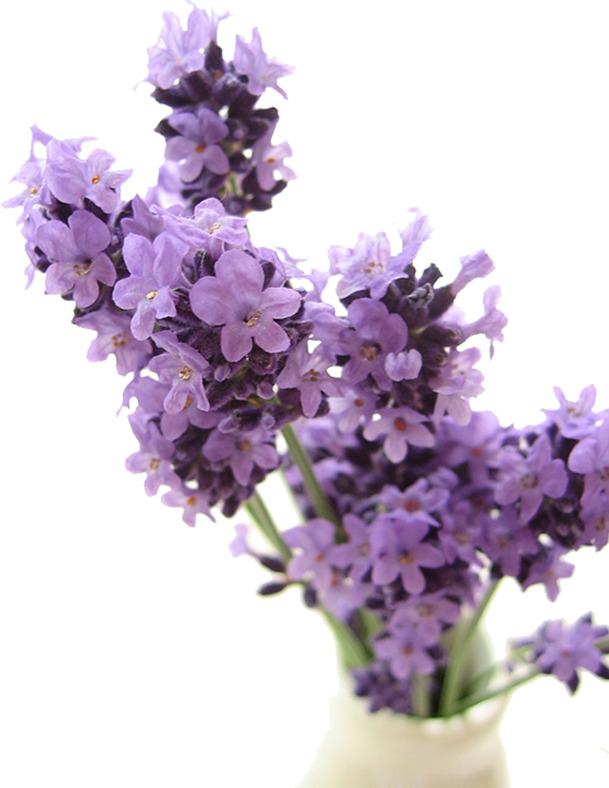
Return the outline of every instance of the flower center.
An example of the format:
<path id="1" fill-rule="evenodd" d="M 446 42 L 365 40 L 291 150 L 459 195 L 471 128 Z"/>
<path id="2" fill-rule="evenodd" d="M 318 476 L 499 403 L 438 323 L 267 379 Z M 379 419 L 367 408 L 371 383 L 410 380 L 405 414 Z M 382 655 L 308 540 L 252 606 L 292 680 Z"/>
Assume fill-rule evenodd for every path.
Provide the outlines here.
<path id="1" fill-rule="evenodd" d="M 221 228 L 221 223 L 217 221 L 213 223 L 213 225 L 208 229 L 208 233 L 211 235 L 219 229 Z"/>
<path id="2" fill-rule="evenodd" d="M 189 367 L 185 365 L 180 367 L 179 375 L 180 379 L 187 381 L 190 380 L 193 374 L 193 370 Z"/>
<path id="3" fill-rule="evenodd" d="M 399 563 L 404 564 L 402 565 L 410 564 L 412 563 L 414 559 L 412 554 L 413 553 L 410 552 L 406 553 L 401 553 L 399 557 Z"/>
<path id="4" fill-rule="evenodd" d="M 150 460 L 149 464 L 150 470 L 154 472 L 158 470 L 160 467 L 161 463 L 161 459 L 155 457 Z"/>
<path id="5" fill-rule="evenodd" d="M 248 313 L 245 318 L 243 322 L 245 326 L 251 327 L 255 326 L 261 318 L 261 313 L 260 309 L 256 310 L 253 310 Z"/>
<path id="6" fill-rule="evenodd" d="M 373 361 L 377 359 L 381 352 L 381 348 L 377 343 L 371 342 L 367 342 L 362 344 L 360 348 L 360 354 L 365 361 Z"/>
<path id="7" fill-rule="evenodd" d="M 384 272 L 384 264 L 376 261 L 369 261 L 363 268 L 363 273 L 369 277 L 369 278 L 373 278 L 379 274 Z"/>
<path id="8" fill-rule="evenodd" d="M 320 375 L 318 371 L 314 369 L 310 369 L 303 374 L 302 378 L 304 382 L 318 382 Z"/>
<path id="9" fill-rule="evenodd" d="M 407 427 L 407 423 L 406 422 L 402 417 L 399 417 L 394 420 L 394 424 L 395 428 L 399 431 L 405 431 Z"/>
<path id="10" fill-rule="evenodd" d="M 198 153 L 202 153 L 206 150 L 206 146 L 200 144 L 195 147 L 195 152 Z"/>
<path id="11" fill-rule="evenodd" d="M 96 174 L 91 179 L 91 183 L 95 185 L 99 183 L 100 181 L 100 176 Z"/>
<path id="12" fill-rule="evenodd" d="M 185 504 L 189 506 L 193 506 L 195 505 L 197 500 L 196 496 L 192 495 L 185 500 Z"/>
<path id="13" fill-rule="evenodd" d="M 236 447 L 238 450 L 243 452 L 251 450 L 252 446 L 252 442 L 247 438 L 242 438 L 236 442 Z"/>
<path id="14" fill-rule="evenodd" d="M 420 503 L 416 500 L 411 499 L 406 501 L 404 505 L 404 509 L 409 512 L 416 512 L 420 510 Z"/>
<path id="15" fill-rule="evenodd" d="M 85 276 L 89 274 L 93 266 L 93 261 L 87 261 L 74 264 L 74 270 L 78 276 Z"/>
<path id="16" fill-rule="evenodd" d="M 146 299 L 148 300 L 152 300 L 158 295 L 158 291 L 152 290 L 146 294 Z"/>
<path id="17" fill-rule="evenodd" d="M 123 347 L 128 343 L 130 338 L 128 334 L 122 333 L 124 334 L 118 333 L 113 335 L 111 339 L 114 348 L 118 348 Z"/>
<path id="18" fill-rule="evenodd" d="M 530 473 L 526 473 L 521 479 L 521 483 L 523 487 L 527 489 L 531 489 L 537 486 L 538 481 L 538 477 L 534 474 Z"/>

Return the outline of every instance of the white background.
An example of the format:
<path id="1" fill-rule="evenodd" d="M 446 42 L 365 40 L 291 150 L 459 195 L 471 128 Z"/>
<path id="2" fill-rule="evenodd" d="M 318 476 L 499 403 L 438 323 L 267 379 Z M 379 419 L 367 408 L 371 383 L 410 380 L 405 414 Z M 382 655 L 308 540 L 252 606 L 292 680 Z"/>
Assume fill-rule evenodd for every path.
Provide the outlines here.
<path id="1" fill-rule="evenodd" d="M 0 534 L 0 784 L 9 788 L 105 786 L 193 786 L 291 788 L 310 762 L 325 724 L 325 704 L 333 686 L 333 645 L 320 620 L 302 607 L 297 595 L 260 600 L 254 590 L 265 578 L 257 567 L 227 554 L 233 526 L 203 521 L 194 529 L 142 490 L 142 479 L 124 471 L 124 458 L 137 449 L 125 416 L 116 417 L 124 383 L 111 364 L 89 364 L 84 356 L 93 334 L 70 326 L 70 305 L 44 295 L 42 277 L 24 293 L 26 259 L 12 213 L 0 213 L 3 250 L 3 513 Z M 297 69 L 283 84 L 291 99 L 277 98 L 282 117 L 275 141 L 289 140 L 298 176 L 270 211 L 250 222 L 255 243 L 282 246 L 322 267 L 329 244 L 354 245 L 358 233 L 398 228 L 410 205 L 429 213 L 435 236 L 421 256 L 437 263 L 450 281 L 461 255 L 486 247 L 498 268 L 489 283 L 500 283 L 509 326 L 490 366 L 479 407 L 495 408 L 504 423 L 536 423 L 540 407 L 554 407 L 552 387 L 559 384 L 571 399 L 589 382 L 597 384 L 599 407 L 609 407 L 605 305 L 608 286 L 607 24 L 604 2 L 392 2 L 381 0 L 360 7 L 340 2 L 234 2 L 220 39 L 230 56 L 234 34 L 259 26 L 266 51 Z M 154 183 L 164 144 L 151 130 L 164 113 L 145 85 L 132 89 L 146 74 L 146 48 L 156 42 L 164 8 L 187 14 L 187 4 L 171 0 L 15 4 L 0 33 L 3 108 L 0 191 L 4 200 L 16 191 L 5 185 L 27 156 L 31 123 L 60 138 L 92 135 L 117 157 L 117 167 L 136 169 L 123 196 Z M 514 786 L 609 785 L 609 686 L 591 678 L 573 699 L 554 681 L 545 678 L 517 693 L 502 728 Z M 522 596 L 506 587 L 490 613 L 489 626 L 498 648 L 509 635 L 528 634 L 545 616 L 574 618 L 592 608 L 609 623 L 607 553 L 578 556 L 576 572 L 553 607 L 536 588 Z"/>

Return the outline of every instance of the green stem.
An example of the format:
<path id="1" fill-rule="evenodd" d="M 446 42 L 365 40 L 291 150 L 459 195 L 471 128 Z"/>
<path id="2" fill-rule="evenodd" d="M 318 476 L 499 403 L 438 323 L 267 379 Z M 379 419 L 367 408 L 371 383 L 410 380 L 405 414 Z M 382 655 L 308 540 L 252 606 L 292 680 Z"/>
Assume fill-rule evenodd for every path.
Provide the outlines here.
<path id="1" fill-rule="evenodd" d="M 529 673 L 519 678 L 505 684 L 497 689 L 488 691 L 475 696 L 464 698 L 460 701 L 456 702 L 453 706 L 449 716 L 462 713 L 468 709 L 478 704 L 499 696 L 509 693 L 518 687 L 527 683 L 541 674 L 540 670 L 536 668 Z"/>
<path id="2" fill-rule="evenodd" d="M 499 581 L 492 581 L 480 603 L 470 618 L 461 629 L 457 629 L 457 637 L 450 652 L 443 683 L 439 705 L 439 716 L 448 717 L 455 713 L 461 687 L 464 667 L 470 649 L 473 636 L 497 588 Z"/>
<path id="3" fill-rule="evenodd" d="M 366 666 L 371 660 L 373 655 L 371 649 L 359 639 L 350 627 L 346 624 L 337 619 L 320 605 L 318 610 L 332 631 L 336 641 L 338 649 L 345 665 L 348 669 L 362 667 Z"/>
<path id="4" fill-rule="evenodd" d="M 282 538 L 278 529 L 263 500 L 257 490 L 252 497 L 245 504 L 245 508 L 248 513 L 259 529 L 271 544 L 287 562 L 292 556 L 291 551 Z"/>
<path id="5" fill-rule="evenodd" d="M 298 468 L 313 505 L 317 511 L 319 516 L 333 523 L 342 531 L 342 526 L 329 500 L 321 487 L 315 473 L 311 462 L 307 454 L 291 424 L 286 424 L 282 429 L 282 433 L 286 441 L 291 456 Z"/>

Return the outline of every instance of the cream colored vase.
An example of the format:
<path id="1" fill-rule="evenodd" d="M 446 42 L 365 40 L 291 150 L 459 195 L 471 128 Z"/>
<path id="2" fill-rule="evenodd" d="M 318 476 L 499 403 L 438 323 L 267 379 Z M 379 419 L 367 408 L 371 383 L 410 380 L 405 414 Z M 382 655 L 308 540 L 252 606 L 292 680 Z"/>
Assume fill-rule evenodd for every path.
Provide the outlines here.
<path id="1" fill-rule="evenodd" d="M 499 733 L 499 724 L 506 706 L 506 700 L 491 701 L 447 720 L 437 719 L 419 720 L 385 710 L 371 714 L 367 710 L 365 700 L 353 696 L 347 683 L 342 681 L 337 695 L 331 700 L 329 729 L 320 746 L 315 763 L 297 788 L 508 788 L 509 782 L 505 756 Z"/>

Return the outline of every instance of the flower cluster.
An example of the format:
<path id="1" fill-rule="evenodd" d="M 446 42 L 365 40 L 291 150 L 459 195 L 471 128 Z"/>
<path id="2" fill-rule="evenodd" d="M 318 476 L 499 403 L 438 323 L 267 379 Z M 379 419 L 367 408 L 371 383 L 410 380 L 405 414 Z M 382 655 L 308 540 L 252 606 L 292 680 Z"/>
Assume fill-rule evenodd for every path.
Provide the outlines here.
<path id="1" fill-rule="evenodd" d="M 157 45 L 149 49 L 149 67 L 148 80 L 155 88 L 153 95 L 156 100 L 172 108 L 172 112 L 158 124 L 157 131 L 166 138 L 165 163 L 161 170 L 156 196 L 169 200 L 180 199 L 191 209 L 208 197 L 220 197 L 230 215 L 241 216 L 251 210 L 270 209 L 273 196 L 283 190 L 294 173 L 283 161 L 292 154 L 288 143 L 273 144 L 272 137 L 279 116 L 275 108 L 259 108 L 255 105 L 267 89 L 273 89 L 285 97 L 285 93 L 278 83 L 278 79 L 291 73 L 292 69 L 267 56 L 263 51 L 259 31 L 255 29 L 250 43 L 237 36 L 233 61 L 225 61 L 217 39 L 218 24 L 224 17 L 194 7 L 189 16 L 186 30 L 182 30 L 179 19 L 171 12 L 165 13 L 165 24 Z"/>
<path id="2" fill-rule="evenodd" d="M 130 173 L 111 169 L 114 159 L 102 149 L 83 154 L 86 139 L 57 140 L 34 127 L 30 157 L 15 177 L 26 189 L 8 204 L 23 209 L 19 218 L 30 262 L 27 278 L 44 273 L 47 291 L 74 302 L 74 324 L 97 332 L 88 354 L 92 362 L 115 356 L 118 373 L 129 377 L 123 404 L 137 403 L 129 418 L 140 448 L 126 460 L 129 471 L 145 474 L 145 491 L 180 509 L 188 525 L 217 506 L 229 517 L 243 504 L 275 550 L 254 551 L 241 524 L 231 549 L 234 555 L 249 554 L 274 575 L 260 590 L 267 595 L 300 585 L 307 605 L 320 609 L 332 626 L 347 665 L 353 669 L 356 693 L 368 698 L 370 709 L 390 708 L 399 713 L 448 716 L 499 691 L 485 683 L 489 670 L 467 677 L 464 663 L 475 628 L 502 577 L 511 577 L 522 589 L 543 584 L 550 601 L 557 598 L 560 580 L 574 572 L 567 554 L 585 547 L 603 548 L 609 539 L 609 412 L 595 410 L 595 389 L 588 386 L 573 403 L 557 388 L 558 409 L 545 411 L 545 422 L 522 430 L 502 427 L 493 413 L 472 411 L 471 400 L 482 392 L 481 343 L 502 341 L 506 318 L 498 308 L 499 289 L 493 285 L 485 291 L 481 317 L 469 323 L 454 302 L 464 287 L 494 271 L 485 250 L 462 257 L 458 274 L 446 285 L 436 264 L 417 269 L 416 256 L 431 233 L 426 216 L 413 208 L 396 244 L 386 234 L 360 234 L 353 248 L 331 247 L 328 272 L 302 273 L 287 253 L 252 244 L 243 213 L 265 207 L 293 174 L 282 163 L 290 148 L 270 144 L 278 113 L 255 107 L 258 97 L 291 70 L 264 55 L 257 29 L 250 44 L 238 37 L 233 62 L 226 62 L 216 41 L 219 16 L 192 8 L 185 31 L 169 12 L 158 45 L 149 50 L 149 78 L 156 98 L 174 110 L 157 128 L 168 140 L 158 185 L 146 196 L 122 202 L 119 189 Z M 512 656 L 533 675 L 550 671 L 574 690 L 582 667 L 606 679 L 607 630 L 584 618 L 571 627 L 552 621 L 518 644 Z M 302 524 L 280 532 L 256 488 L 267 474 L 281 466 L 302 512 Z"/>

